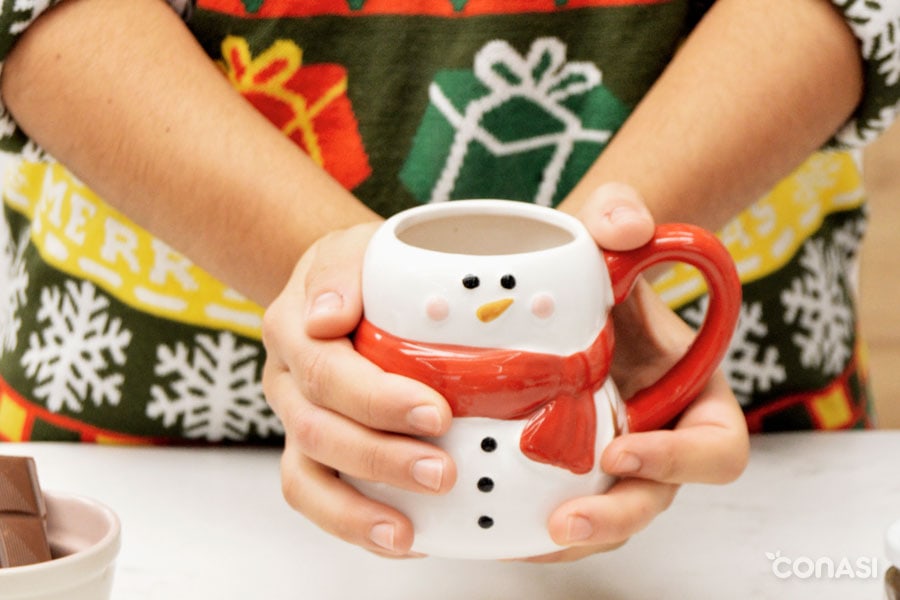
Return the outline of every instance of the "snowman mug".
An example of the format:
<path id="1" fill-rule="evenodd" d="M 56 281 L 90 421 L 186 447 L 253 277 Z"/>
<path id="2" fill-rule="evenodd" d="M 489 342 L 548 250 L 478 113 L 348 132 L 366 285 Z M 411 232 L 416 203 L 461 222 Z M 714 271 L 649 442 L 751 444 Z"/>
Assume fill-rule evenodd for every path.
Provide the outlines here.
<path id="1" fill-rule="evenodd" d="M 714 235 L 690 225 L 660 225 L 648 245 L 628 252 L 601 251 L 579 220 L 560 211 L 523 202 L 503 200 L 463 200 L 415 207 L 390 217 L 374 234 L 365 253 L 362 276 L 364 317 L 353 338 L 356 350 L 383 369 L 419 380 L 443 394 L 455 415 L 448 433 L 438 438 L 423 438 L 447 451 L 457 465 L 457 482 L 445 495 L 428 495 L 341 475 L 366 496 L 396 508 L 411 518 L 415 532 L 413 551 L 451 558 L 511 558 L 538 555 L 560 550 L 547 531 L 548 516 L 565 500 L 605 492 L 616 479 L 599 468 L 599 456 L 613 438 L 624 433 L 662 428 L 673 421 L 702 389 L 725 353 L 739 314 L 741 289 L 732 258 Z M 671 261 L 685 262 L 699 269 L 707 283 L 710 298 L 706 318 L 687 354 L 656 382 L 623 402 L 608 374 L 614 346 L 610 309 L 626 298 L 639 274 L 649 266 Z"/>

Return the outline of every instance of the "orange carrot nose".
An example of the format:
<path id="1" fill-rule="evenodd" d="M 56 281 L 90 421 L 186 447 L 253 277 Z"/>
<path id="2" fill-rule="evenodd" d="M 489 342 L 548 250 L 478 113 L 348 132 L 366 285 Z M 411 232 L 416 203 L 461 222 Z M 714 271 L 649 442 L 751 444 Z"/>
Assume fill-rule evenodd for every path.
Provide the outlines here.
<path id="1" fill-rule="evenodd" d="M 500 316 L 513 302 L 513 298 L 506 298 L 486 303 L 480 306 L 476 311 L 477 318 L 485 323 L 492 321 Z"/>

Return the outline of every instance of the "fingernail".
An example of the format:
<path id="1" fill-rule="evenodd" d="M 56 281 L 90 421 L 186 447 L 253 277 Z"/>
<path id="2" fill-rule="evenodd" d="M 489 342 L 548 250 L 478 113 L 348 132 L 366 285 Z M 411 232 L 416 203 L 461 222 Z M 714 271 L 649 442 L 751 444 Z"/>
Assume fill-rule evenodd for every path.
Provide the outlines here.
<path id="1" fill-rule="evenodd" d="M 437 458 L 420 459 L 415 462 L 412 468 L 412 475 L 415 480 L 422 485 L 430 489 L 435 491 L 439 490 L 442 482 L 444 468 L 443 461 Z"/>
<path id="2" fill-rule="evenodd" d="M 409 411 L 407 415 L 407 420 L 410 426 L 425 434 L 432 435 L 439 433 L 442 425 L 440 413 L 436 407 L 429 405 L 422 405 L 414 408 Z"/>
<path id="3" fill-rule="evenodd" d="M 593 533 L 593 526 L 589 519 L 581 515 L 573 514 L 568 517 L 567 524 L 567 532 L 566 536 L 567 542 L 578 542 L 588 539 Z"/>
<path id="4" fill-rule="evenodd" d="M 608 219 L 612 224 L 620 225 L 624 223 L 644 221 L 646 220 L 646 216 L 638 210 L 630 206 L 620 206 L 615 208 L 606 215 Z"/>
<path id="5" fill-rule="evenodd" d="M 343 299 L 337 292 L 329 291 L 321 294 L 315 299 L 310 308 L 309 313 L 311 317 L 324 315 L 341 309 L 343 305 Z"/>
<path id="6" fill-rule="evenodd" d="M 373 543 L 382 548 L 389 551 L 394 551 L 394 538 L 395 530 L 394 525 L 387 523 L 378 523 L 371 528 L 369 534 L 369 538 Z"/>
<path id="7" fill-rule="evenodd" d="M 642 462 L 638 456 L 628 452 L 623 452 L 619 457 L 614 466 L 614 473 L 619 474 L 629 474 L 639 472 L 642 466 Z"/>

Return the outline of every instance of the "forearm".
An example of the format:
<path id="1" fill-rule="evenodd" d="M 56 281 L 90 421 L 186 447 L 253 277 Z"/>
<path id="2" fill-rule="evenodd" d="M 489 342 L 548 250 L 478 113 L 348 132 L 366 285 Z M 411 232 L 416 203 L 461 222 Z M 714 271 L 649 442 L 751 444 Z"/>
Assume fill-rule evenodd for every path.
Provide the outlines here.
<path id="1" fill-rule="evenodd" d="M 657 221 L 690 221 L 715 230 L 771 188 L 833 135 L 852 113 L 862 93 L 861 62 L 857 42 L 844 21 L 827 0 L 718 0 L 666 71 L 563 205 L 574 211 L 601 182 L 624 181 L 641 191 Z"/>
<path id="2" fill-rule="evenodd" d="M 112 205 L 236 289 L 266 305 L 282 287 L 300 254 L 322 234 L 377 217 L 334 181 L 234 91 L 173 12 L 161 0 L 71 0 L 44 14 L 24 35 L 4 64 L 2 87 L 4 102 L 25 131 Z"/>

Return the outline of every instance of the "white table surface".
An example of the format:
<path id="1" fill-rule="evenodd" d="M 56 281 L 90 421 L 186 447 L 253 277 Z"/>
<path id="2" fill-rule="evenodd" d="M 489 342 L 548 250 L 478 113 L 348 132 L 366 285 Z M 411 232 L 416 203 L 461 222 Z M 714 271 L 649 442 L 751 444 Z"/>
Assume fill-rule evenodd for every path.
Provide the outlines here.
<path id="1" fill-rule="evenodd" d="M 43 488 L 87 494 L 116 509 L 123 523 L 123 541 L 114 590 L 114 600 L 177 599 L 302 599 L 306 600 L 399 599 L 594 599 L 851 599 L 882 598 L 882 577 L 887 566 L 882 537 L 889 523 L 900 518 L 900 431 L 769 435 L 754 439 L 750 466 L 739 481 L 727 486 L 685 486 L 671 508 L 620 550 L 569 564 L 555 565 L 427 559 L 395 560 L 380 558 L 326 535 L 286 506 L 280 493 L 278 451 L 253 449 L 191 449 L 112 447 L 71 444 L 0 444 L 0 453 L 35 456 Z M 845 559 L 875 558 L 878 568 L 877 578 L 777 577 L 765 553 L 778 553 L 793 560 Z"/>

